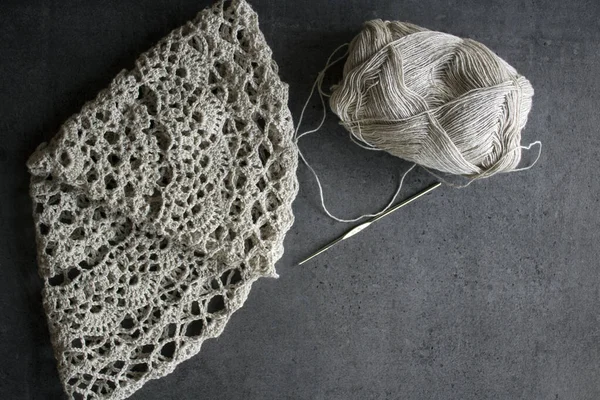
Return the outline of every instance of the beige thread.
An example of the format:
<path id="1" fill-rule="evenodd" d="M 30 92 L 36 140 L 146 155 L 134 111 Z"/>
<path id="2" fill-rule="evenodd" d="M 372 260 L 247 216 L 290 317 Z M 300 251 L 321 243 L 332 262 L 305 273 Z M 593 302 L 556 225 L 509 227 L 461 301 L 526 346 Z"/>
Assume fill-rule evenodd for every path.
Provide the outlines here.
<path id="1" fill-rule="evenodd" d="M 469 39 L 462 39 L 445 33 L 432 31 L 405 22 L 374 20 L 365 23 L 364 29 L 349 44 L 342 82 L 332 87 L 331 96 L 322 91 L 323 75 L 328 68 L 343 58 L 331 62 L 332 57 L 343 45 L 336 49 L 315 81 L 311 94 L 317 89 L 323 106 L 327 96 L 332 110 L 340 119 L 343 126 L 350 132 L 352 140 L 368 150 L 383 150 L 422 167 L 446 183 L 460 187 L 465 186 L 475 180 L 492 176 L 498 173 L 530 169 L 537 161 L 541 153 L 541 142 L 537 141 L 525 146 L 521 146 L 521 131 L 524 127 L 532 104 L 533 88 L 527 79 L 517 73 L 515 69 L 482 44 Z M 321 183 L 315 171 L 300 152 L 301 157 L 316 178 L 323 208 L 329 217 L 342 222 L 351 222 L 379 215 L 392 206 L 401 188 L 401 182 L 393 198 L 383 210 L 351 219 L 342 219 L 331 214 L 325 205 Z M 529 149 L 534 145 L 540 146 L 537 157 L 529 166 L 518 168 L 522 149 Z M 317 128 L 299 134 L 300 124 L 310 97 L 305 105 L 296 129 L 296 140 L 321 128 L 325 115 Z M 467 183 L 460 185 L 448 182 L 441 174 L 458 175 L 467 178 Z"/>

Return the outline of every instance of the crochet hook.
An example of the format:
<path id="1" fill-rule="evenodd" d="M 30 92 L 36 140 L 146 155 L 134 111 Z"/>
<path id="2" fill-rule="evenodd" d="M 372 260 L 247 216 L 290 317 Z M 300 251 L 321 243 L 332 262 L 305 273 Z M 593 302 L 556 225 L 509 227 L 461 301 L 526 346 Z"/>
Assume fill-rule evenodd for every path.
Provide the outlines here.
<path id="1" fill-rule="evenodd" d="M 340 242 L 353 236 L 360 232 L 375 222 L 379 220 L 423 196 L 427 194 L 442 185 L 440 181 L 434 184 L 403 201 L 379 215 L 369 220 L 354 227 L 313 254 L 299 263 L 298 265 L 301 265 L 312 259 L 322 253 L 326 251 Z"/>

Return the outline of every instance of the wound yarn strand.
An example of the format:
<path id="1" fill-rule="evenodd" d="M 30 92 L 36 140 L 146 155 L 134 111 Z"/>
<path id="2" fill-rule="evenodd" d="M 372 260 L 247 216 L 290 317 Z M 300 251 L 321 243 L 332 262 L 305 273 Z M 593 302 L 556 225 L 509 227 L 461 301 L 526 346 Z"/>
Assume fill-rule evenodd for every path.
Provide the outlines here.
<path id="1" fill-rule="evenodd" d="M 374 20 L 366 22 L 363 29 L 349 44 L 340 46 L 330 55 L 325 66 L 316 79 L 300 116 L 296 131 L 296 142 L 302 137 L 321 130 L 327 115 L 325 97 L 329 97 L 329 105 L 349 133 L 352 141 L 367 150 L 384 151 L 414 164 L 402 175 L 399 186 L 390 203 L 381 211 L 351 219 L 338 218 L 330 213 L 325 205 L 322 185 L 317 174 L 299 150 L 299 156 L 317 180 L 322 207 L 326 214 L 337 221 L 350 222 L 379 215 L 389 209 L 398 195 L 406 174 L 418 165 L 447 185 L 455 187 L 465 187 L 476 180 L 490 177 L 496 174 L 528 170 L 537 163 L 541 155 L 542 143 L 536 140 L 528 145 L 521 145 L 521 132 L 525 126 L 531 108 L 534 91 L 529 81 L 504 60 L 484 45 L 476 41 L 426 29 L 406 22 Z M 324 111 L 322 119 L 315 129 L 299 133 L 303 116 L 316 89 Z M 325 94 L 322 88 L 324 73 L 347 55 L 342 80 L 332 87 L 331 95 Z M 522 150 L 529 150 L 535 145 L 539 146 L 537 156 L 531 164 L 520 168 Z M 448 181 L 448 176 L 466 179 L 467 184 L 458 184 Z M 346 54 L 332 62 L 334 56 L 344 46 L 348 46 Z"/>
<path id="2" fill-rule="evenodd" d="M 429 30 L 405 22 L 374 20 L 366 23 L 363 29 L 350 44 L 342 81 L 331 90 L 330 106 L 346 128 L 357 140 L 424 167 L 447 174 L 463 176 L 470 180 L 486 178 L 501 172 L 516 171 L 521 159 L 521 132 L 525 125 L 532 103 L 533 89 L 529 81 L 484 45 L 475 41 Z"/>

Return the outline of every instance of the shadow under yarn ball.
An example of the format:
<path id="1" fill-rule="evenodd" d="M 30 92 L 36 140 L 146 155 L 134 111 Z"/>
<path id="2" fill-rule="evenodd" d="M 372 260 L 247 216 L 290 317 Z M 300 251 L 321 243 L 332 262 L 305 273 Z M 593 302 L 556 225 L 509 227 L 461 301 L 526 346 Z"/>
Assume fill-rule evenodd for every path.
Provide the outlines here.
<path id="1" fill-rule="evenodd" d="M 330 106 L 353 136 L 368 146 L 386 151 L 394 155 L 428 168 L 473 179 L 488 177 L 497 173 L 515 170 L 521 159 L 521 131 L 525 126 L 532 103 L 533 89 L 530 82 L 505 61 L 479 42 L 433 31 L 405 22 L 374 20 L 365 23 L 364 29 L 350 43 L 342 81 L 334 86 L 330 99 Z"/>

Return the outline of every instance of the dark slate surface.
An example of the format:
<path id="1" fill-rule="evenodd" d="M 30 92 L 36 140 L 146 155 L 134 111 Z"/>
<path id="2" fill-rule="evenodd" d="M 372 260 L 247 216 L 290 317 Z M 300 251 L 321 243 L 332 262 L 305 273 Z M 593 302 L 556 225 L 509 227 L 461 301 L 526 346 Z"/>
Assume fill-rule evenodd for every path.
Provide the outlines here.
<path id="1" fill-rule="evenodd" d="M 296 221 L 286 240 L 286 254 L 277 266 L 282 278 L 257 282 L 244 308 L 236 313 L 221 338 L 206 342 L 200 355 L 184 363 L 170 376 L 148 384 L 131 399 L 600 399 L 600 288 L 599 137 L 600 3 L 593 1 L 527 0 L 493 1 L 253 0 L 265 35 L 272 47 L 283 79 L 291 85 L 290 107 L 296 118 L 313 80 L 332 50 L 355 36 L 363 21 L 371 18 L 400 19 L 484 42 L 530 79 L 537 92 L 523 141 L 543 140 L 544 151 L 538 165 L 529 172 L 499 176 L 461 190 L 442 188 L 302 267 L 294 266 L 299 260 L 349 227 L 326 218 L 318 206 L 316 187 L 305 166 L 298 169 L 301 190 L 294 206 Z M 53 136 L 62 122 L 105 86 L 120 69 L 131 67 L 137 55 L 209 3 L 187 0 L 109 1 L 3 0 L 0 9 L 0 399 L 63 399 L 42 310 L 25 161 L 38 143 Z M 395 186 L 399 173 L 409 165 L 390 156 L 365 151 L 352 144 L 331 114 L 323 131 L 300 144 L 323 178 L 331 210 L 348 217 L 383 206 Z M 416 192 L 433 180 L 422 169 L 410 175 L 403 195 Z M 316 124 L 320 111 L 315 100 L 307 115 L 306 127 Z M 340 78 L 339 69 L 331 72 L 331 83 Z"/>

